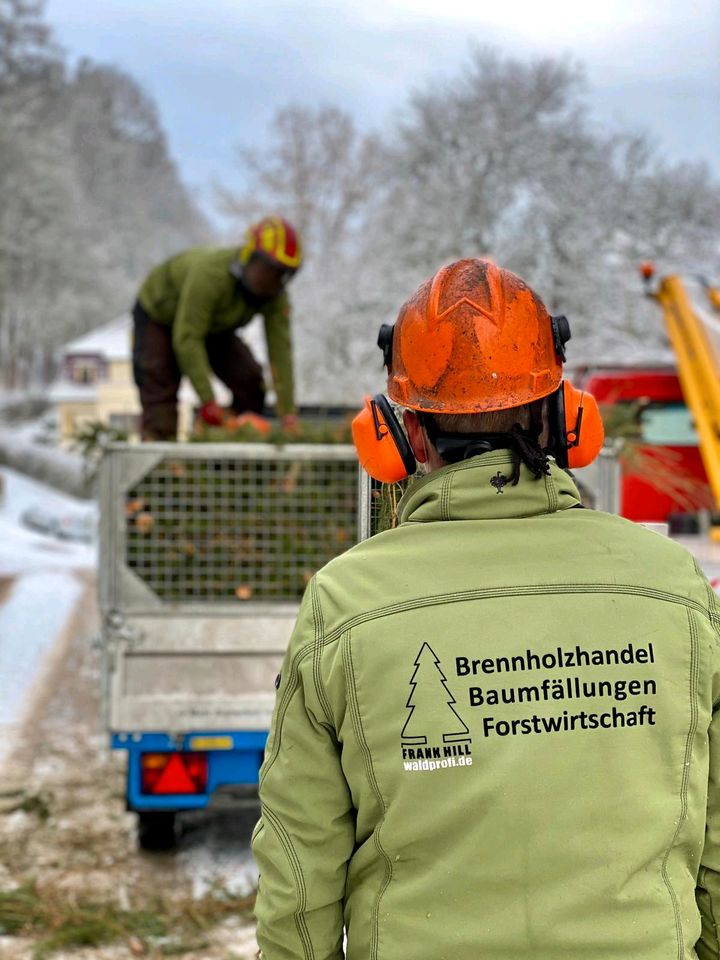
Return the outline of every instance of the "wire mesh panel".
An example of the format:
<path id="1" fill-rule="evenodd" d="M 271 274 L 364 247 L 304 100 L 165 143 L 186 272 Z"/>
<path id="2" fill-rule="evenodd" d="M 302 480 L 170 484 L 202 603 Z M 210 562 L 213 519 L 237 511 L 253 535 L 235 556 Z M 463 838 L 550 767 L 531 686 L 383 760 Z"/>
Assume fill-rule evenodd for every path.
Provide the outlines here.
<path id="1" fill-rule="evenodd" d="M 314 572 L 354 542 L 357 517 L 355 464 L 323 461 L 181 460 L 163 461 L 128 492 L 126 502 L 127 520 L 126 563 L 161 600 L 205 601 L 236 598 L 241 600 L 298 599 Z"/>
<path id="2" fill-rule="evenodd" d="M 313 455 L 309 448 L 281 451 L 266 450 L 256 457 L 238 445 L 237 450 L 211 456 L 166 455 L 156 459 L 152 466 L 113 495 L 122 499 L 122 529 L 115 541 L 125 566 L 160 602 L 178 604 L 236 603 L 240 601 L 298 601 L 313 573 L 358 540 L 358 466 L 352 451 Z"/>

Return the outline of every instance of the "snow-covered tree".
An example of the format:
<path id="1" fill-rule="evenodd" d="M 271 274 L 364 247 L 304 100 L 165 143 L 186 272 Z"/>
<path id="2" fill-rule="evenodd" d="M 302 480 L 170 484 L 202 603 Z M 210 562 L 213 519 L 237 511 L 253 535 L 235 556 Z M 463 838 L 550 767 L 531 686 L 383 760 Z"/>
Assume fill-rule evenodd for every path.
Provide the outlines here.
<path id="1" fill-rule="evenodd" d="M 84 62 L 71 75 L 43 18 L 43 4 L 32 0 L 0 0 L 0 239 L 0 384 L 18 385 L 49 372 L 54 351 L 60 343 L 128 308 L 145 271 L 157 260 L 204 236 L 205 226 L 177 177 L 154 106 L 134 81 L 120 71 Z"/>
<path id="2" fill-rule="evenodd" d="M 573 329 L 570 361 L 648 357 L 665 342 L 658 309 L 644 298 L 637 274 L 638 261 L 654 257 L 664 269 L 716 274 L 720 240 L 720 185 L 703 166 L 662 162 L 646 135 L 634 131 L 609 135 L 593 120 L 584 103 L 585 84 L 581 68 L 566 59 L 522 60 L 477 47 L 449 81 L 429 84 L 411 94 L 394 128 L 381 136 L 358 136 L 349 117 L 326 107 L 321 111 L 295 106 L 279 113 L 265 148 L 242 151 L 243 162 L 251 174 L 247 193 L 235 200 L 234 211 L 244 217 L 274 209 L 295 218 L 308 234 L 308 269 L 292 287 L 296 299 L 301 398 L 353 401 L 382 382 L 375 336 L 379 323 L 394 319 L 403 300 L 443 263 L 462 257 L 485 255 L 523 275 L 535 287 L 552 311 L 568 314 Z"/>

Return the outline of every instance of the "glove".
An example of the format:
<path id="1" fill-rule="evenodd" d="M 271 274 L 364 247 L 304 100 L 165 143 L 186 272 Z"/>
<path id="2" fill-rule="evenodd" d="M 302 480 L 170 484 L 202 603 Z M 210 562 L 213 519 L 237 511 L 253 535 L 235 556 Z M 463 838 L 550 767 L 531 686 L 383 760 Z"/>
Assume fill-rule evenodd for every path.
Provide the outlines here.
<path id="1" fill-rule="evenodd" d="M 226 427 L 232 429 L 239 429 L 246 426 L 252 427 L 258 434 L 265 435 L 269 434 L 272 428 L 271 424 L 267 419 L 256 413 L 252 412 L 246 412 L 230 418 L 225 423 Z"/>
<path id="2" fill-rule="evenodd" d="M 225 418 L 225 410 L 213 400 L 202 405 L 200 412 L 201 419 L 207 424 L 213 426 L 219 426 L 223 425 Z"/>

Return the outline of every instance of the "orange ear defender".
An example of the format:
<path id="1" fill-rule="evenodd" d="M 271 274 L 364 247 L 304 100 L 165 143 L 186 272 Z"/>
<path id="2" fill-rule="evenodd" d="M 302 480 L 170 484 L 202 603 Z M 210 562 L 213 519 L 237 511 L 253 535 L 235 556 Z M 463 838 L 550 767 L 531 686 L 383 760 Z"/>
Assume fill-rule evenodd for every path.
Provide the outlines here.
<path id="1" fill-rule="evenodd" d="M 559 466 L 574 469 L 589 465 L 598 455 L 604 443 L 604 429 L 597 402 L 593 395 L 575 387 L 565 379 L 552 400 L 551 415 L 554 445 L 553 453 Z"/>
<path id="2" fill-rule="evenodd" d="M 386 483 L 398 482 L 413 474 L 417 465 L 408 441 L 386 397 L 380 393 L 372 398 L 366 396 L 363 410 L 352 421 L 352 435 L 361 465 L 373 479 Z M 575 388 L 569 381 L 563 381 L 551 400 L 550 413 L 552 428 L 552 450 L 559 467 L 575 469 L 589 465 L 598 455 L 604 443 L 604 430 L 597 402 L 592 394 Z"/>
<path id="3" fill-rule="evenodd" d="M 417 465 L 409 443 L 401 426 L 397 419 L 387 398 L 380 393 L 372 397 L 366 396 L 363 410 L 357 414 L 352 423 L 352 435 L 361 466 L 373 479 L 385 483 L 398 482 L 415 473 Z"/>

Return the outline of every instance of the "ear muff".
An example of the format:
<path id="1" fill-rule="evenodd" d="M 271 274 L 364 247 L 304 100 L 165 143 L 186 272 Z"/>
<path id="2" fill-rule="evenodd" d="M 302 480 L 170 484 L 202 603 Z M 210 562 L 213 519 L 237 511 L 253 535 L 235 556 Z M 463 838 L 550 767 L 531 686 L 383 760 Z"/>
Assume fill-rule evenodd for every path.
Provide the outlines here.
<path id="1" fill-rule="evenodd" d="M 559 465 L 573 469 L 588 466 L 598 455 L 604 443 L 604 430 L 597 402 L 592 394 L 575 388 L 569 381 L 563 380 L 555 395 L 551 409 L 551 421 L 554 443 L 554 454 Z"/>
<path id="2" fill-rule="evenodd" d="M 352 436 L 362 468 L 374 479 L 386 483 L 399 482 L 415 472 L 417 465 L 409 443 L 401 426 L 396 418 L 389 401 L 384 395 L 379 394 L 371 398 L 366 396 L 363 410 L 357 414 L 352 423 Z"/>
<path id="3" fill-rule="evenodd" d="M 382 350 L 383 356 L 383 364 L 389 372 L 392 367 L 392 351 L 394 332 L 394 325 L 386 324 L 382 324 L 379 331 L 377 342 L 378 347 Z"/>

